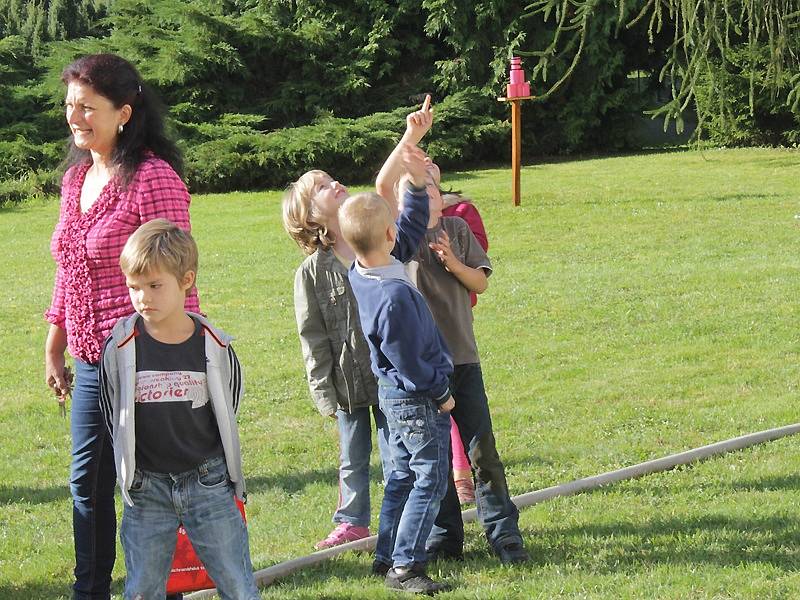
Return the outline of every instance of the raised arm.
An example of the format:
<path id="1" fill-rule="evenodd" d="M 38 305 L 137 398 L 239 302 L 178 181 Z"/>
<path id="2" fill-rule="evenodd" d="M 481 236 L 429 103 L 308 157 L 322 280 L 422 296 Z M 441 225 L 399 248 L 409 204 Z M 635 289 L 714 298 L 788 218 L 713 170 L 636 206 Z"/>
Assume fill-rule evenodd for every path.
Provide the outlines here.
<path id="1" fill-rule="evenodd" d="M 388 201 L 393 214 L 393 218 L 397 218 L 398 210 L 398 199 L 395 191 L 396 185 L 405 171 L 402 155 L 403 147 L 408 144 L 416 146 L 430 129 L 433 121 L 433 110 L 431 106 L 431 96 L 427 95 L 421 109 L 408 115 L 406 119 L 406 131 L 383 165 L 376 179 L 376 192 Z"/>
<path id="2" fill-rule="evenodd" d="M 399 260 L 405 263 L 412 259 L 417 251 L 426 231 L 429 217 L 429 200 L 425 185 L 426 175 L 425 153 L 417 147 L 407 143 L 402 149 L 401 154 L 404 171 L 408 173 L 411 185 L 404 192 L 403 210 L 396 219 L 397 231 L 395 246 L 391 253 Z M 396 207 L 397 203 L 389 205 Z"/>

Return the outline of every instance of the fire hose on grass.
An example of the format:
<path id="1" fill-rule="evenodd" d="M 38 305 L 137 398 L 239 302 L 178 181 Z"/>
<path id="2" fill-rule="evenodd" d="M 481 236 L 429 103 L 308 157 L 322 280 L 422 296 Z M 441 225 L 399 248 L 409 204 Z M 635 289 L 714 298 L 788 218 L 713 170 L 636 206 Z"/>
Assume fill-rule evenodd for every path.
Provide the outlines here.
<path id="1" fill-rule="evenodd" d="M 518 508 L 525 508 L 553 498 L 572 495 L 592 490 L 621 481 L 668 470 L 715 456 L 739 450 L 795 434 L 800 433 L 800 423 L 745 435 L 619 469 L 516 496 L 511 498 Z M 260 587 L 264 587 L 276 580 L 301 569 L 322 563 L 344 552 L 353 550 L 366 551 L 373 550 L 376 544 L 377 535 L 286 561 L 255 572 L 256 583 Z M 215 597 L 216 593 L 213 589 L 193 593 L 185 596 L 187 600 L 197 600 Z M 477 512 L 474 508 L 462 512 L 463 522 L 476 520 Z"/>

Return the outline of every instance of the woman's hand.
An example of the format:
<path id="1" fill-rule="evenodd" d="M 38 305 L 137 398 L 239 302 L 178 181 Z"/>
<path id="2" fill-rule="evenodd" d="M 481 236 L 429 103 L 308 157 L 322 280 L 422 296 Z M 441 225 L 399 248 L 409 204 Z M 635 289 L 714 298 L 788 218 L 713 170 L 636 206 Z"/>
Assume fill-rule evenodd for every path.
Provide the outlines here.
<path id="1" fill-rule="evenodd" d="M 60 404 L 64 403 L 72 388 L 73 378 L 71 370 L 66 366 L 64 353 L 66 349 L 66 332 L 55 325 L 51 325 L 47 338 L 45 352 L 45 383 L 53 392 Z"/>
<path id="2" fill-rule="evenodd" d="M 67 395 L 71 393 L 73 379 L 73 375 L 70 368 L 65 365 L 64 354 L 59 356 L 47 356 L 45 362 L 45 373 L 46 383 L 53 391 L 60 404 L 64 402 Z"/>

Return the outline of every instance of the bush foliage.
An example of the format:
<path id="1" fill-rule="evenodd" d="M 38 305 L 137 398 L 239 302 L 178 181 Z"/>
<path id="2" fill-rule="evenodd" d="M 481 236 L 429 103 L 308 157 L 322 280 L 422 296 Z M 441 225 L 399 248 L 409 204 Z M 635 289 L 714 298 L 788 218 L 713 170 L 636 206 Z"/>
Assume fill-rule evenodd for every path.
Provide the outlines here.
<path id="1" fill-rule="evenodd" d="M 282 187 L 306 171 L 315 168 L 326 170 L 345 181 L 360 181 L 377 172 L 385 158 L 397 142 L 405 125 L 405 116 L 415 107 L 409 106 L 356 119 L 325 117 L 312 125 L 282 129 L 268 133 L 254 131 L 240 122 L 249 120 L 228 115 L 217 124 L 184 124 L 180 128 L 186 139 L 206 139 L 198 144 L 187 144 L 185 148 L 187 179 L 193 189 L 219 191 Z M 473 89 L 452 94 L 436 107 L 436 126 L 426 143 L 429 154 L 443 166 L 450 166 L 498 155 L 507 146 L 508 126 L 486 114 L 486 97 Z"/>

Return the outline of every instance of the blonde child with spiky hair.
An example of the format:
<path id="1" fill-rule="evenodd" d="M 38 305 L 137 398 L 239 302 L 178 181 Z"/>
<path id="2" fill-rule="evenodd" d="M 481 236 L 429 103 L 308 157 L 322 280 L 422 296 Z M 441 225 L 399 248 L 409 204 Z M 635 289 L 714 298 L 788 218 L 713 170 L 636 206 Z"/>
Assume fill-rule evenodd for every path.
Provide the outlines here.
<path id="1" fill-rule="evenodd" d="M 432 594 L 447 588 L 444 584 L 433 581 L 426 573 L 426 541 L 430 533 L 448 483 L 450 412 L 454 404 L 448 386 L 453 363 L 424 298 L 409 279 L 404 265 L 391 255 L 397 233 L 387 202 L 375 193 L 364 193 L 349 198 L 339 210 L 340 231 L 357 255 L 348 275 L 358 304 L 361 327 L 369 345 L 372 371 L 377 378 L 380 408 L 387 420 L 392 471 L 386 483 L 381 510 L 374 571 L 385 571 L 386 587 L 413 593 Z M 424 153 L 419 151 L 417 163 L 409 162 L 410 179 L 404 193 L 404 205 L 416 195 L 426 199 Z"/>

